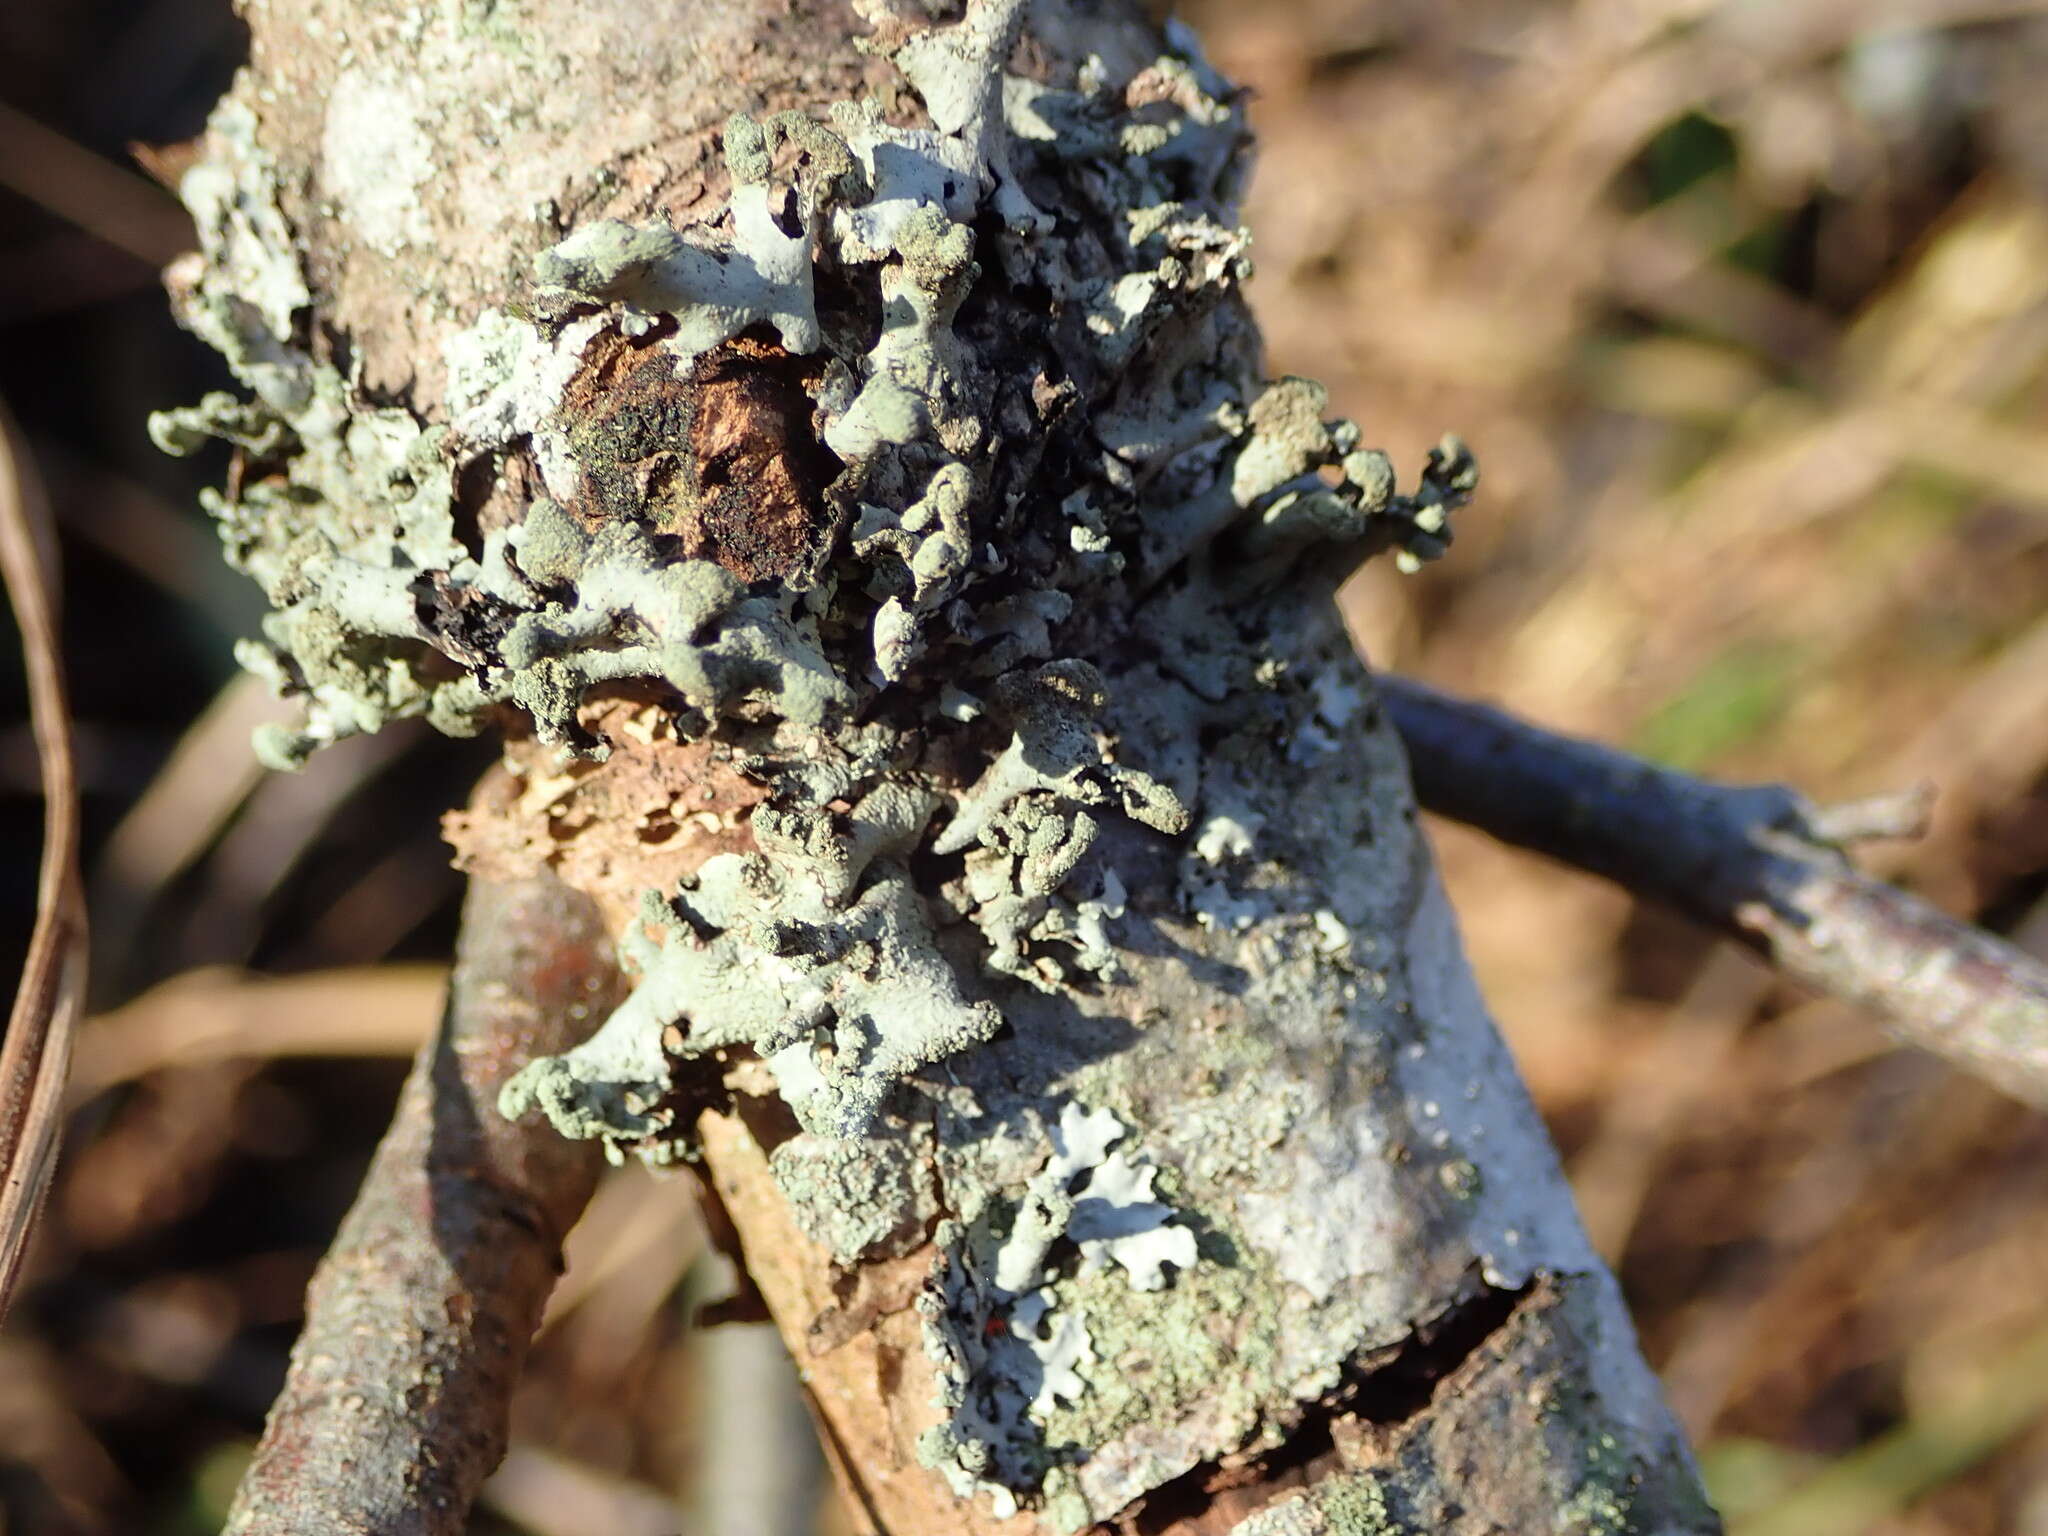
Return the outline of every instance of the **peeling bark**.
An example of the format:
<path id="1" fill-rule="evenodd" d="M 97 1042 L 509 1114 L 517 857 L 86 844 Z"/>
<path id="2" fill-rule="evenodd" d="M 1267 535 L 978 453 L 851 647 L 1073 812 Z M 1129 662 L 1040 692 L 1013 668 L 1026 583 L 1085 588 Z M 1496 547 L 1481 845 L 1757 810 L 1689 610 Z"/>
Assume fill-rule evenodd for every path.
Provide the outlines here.
<path id="1" fill-rule="evenodd" d="M 1439 554 L 1474 471 L 1448 440 L 1409 493 L 1309 381 L 1261 377 L 1235 202 L 1247 150 L 1241 103 L 1182 33 L 1159 34 L 1132 5 L 981 0 L 936 25 L 917 6 L 559 0 L 424 9 L 387 0 L 251 3 L 255 53 L 187 191 L 208 245 L 172 275 L 180 315 L 227 353 L 257 402 L 211 401 L 157 422 L 167 446 L 226 436 L 243 459 L 220 513 L 234 557 L 279 609 L 245 659 L 309 702 L 305 728 L 263 743 L 279 764 L 400 713 L 463 732 L 506 721 L 509 771 L 457 824 L 474 869 L 556 868 L 597 900 L 641 982 L 595 1037 L 519 1074 L 503 1105 L 641 1156 L 700 1155 L 818 1407 L 842 1483 L 885 1531 L 1693 1532 L 1717 1529 L 1610 1278 L 1586 1245 L 1553 1153 L 1474 988 L 1422 842 L 1399 749 L 1306 567 Z"/>

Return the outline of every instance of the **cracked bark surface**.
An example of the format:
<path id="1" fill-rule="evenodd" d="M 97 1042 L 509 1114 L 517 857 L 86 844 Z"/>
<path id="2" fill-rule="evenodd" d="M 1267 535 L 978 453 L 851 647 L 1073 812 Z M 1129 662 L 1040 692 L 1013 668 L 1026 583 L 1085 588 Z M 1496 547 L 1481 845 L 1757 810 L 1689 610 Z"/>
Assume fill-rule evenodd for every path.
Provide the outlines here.
<path id="1" fill-rule="evenodd" d="M 427 10 L 393 0 L 248 0 L 254 59 L 212 144 L 237 186 L 207 257 L 172 274 L 194 328 L 240 325 L 220 295 L 284 258 L 294 274 L 263 343 L 303 376 L 341 379 L 351 422 L 472 423 L 436 441 L 461 537 L 484 562 L 508 527 L 533 572 L 547 454 L 536 432 L 484 441 L 474 400 L 451 401 L 450 348 L 487 306 L 530 306 L 532 259 L 598 218 L 739 227 L 756 171 L 729 113 L 805 113 L 758 139 L 761 166 L 812 157 L 760 216 L 780 230 L 847 214 L 814 345 L 850 355 L 929 332 L 935 448 L 894 460 L 830 382 L 756 324 L 689 355 L 689 401 L 643 367 L 679 326 L 621 312 L 598 288 L 660 267 L 559 256 L 602 340 L 582 360 L 637 353 L 640 366 L 579 372 L 552 422 L 586 475 L 549 538 L 576 549 L 555 584 L 595 583 L 578 541 L 625 523 L 699 558 L 696 593 L 766 603 L 855 546 L 874 599 L 818 598 L 820 642 L 853 709 L 760 748 L 761 692 L 682 705 L 638 683 L 572 695 L 566 738 L 609 745 L 604 762 L 571 761 L 515 717 L 506 761 L 452 828 L 466 866 L 496 880 L 551 867 L 591 897 L 650 977 L 668 960 L 698 965 L 660 1016 L 660 1092 L 559 1072 L 535 1099 L 581 1132 L 668 1152 L 693 1132 L 752 1275 L 805 1374 L 850 1503 L 876 1531 L 1668 1532 L 1717 1530 L 1611 1278 L 1584 1241 L 1556 1160 L 1472 982 L 1415 821 L 1404 761 L 1302 556 L 1337 536 L 1342 559 L 1435 536 L 1460 472 L 1448 448 L 1407 501 L 1371 489 L 1383 468 L 1303 381 L 1262 382 L 1229 217 L 1241 119 L 1190 49 L 1118 3 L 973 4 L 958 21 L 882 0 L 539 0 Z M 833 103 L 872 102 L 887 150 L 930 131 L 984 183 L 972 210 L 889 226 L 807 130 Z M 453 563 L 399 590 L 402 632 L 486 677 L 515 624 Z M 799 1093 L 867 1051 L 852 1010 L 922 1007 L 935 969 L 950 989 L 928 1036 L 888 1060 L 886 1092 Z M 719 1018 L 796 977 L 835 992 L 840 1030 L 718 1036 Z M 1160 257 L 1143 207 L 1103 192 L 1184 131 L 1185 157 L 1156 171 L 1186 198 Z M 1099 270 L 1054 281 L 1032 253 L 1059 242 L 1100 242 Z M 282 450 L 214 409 L 258 472 Z M 1010 147 L 1001 113 L 1022 100 L 1046 138 Z M 253 388 L 279 363 L 236 331 Z M 874 574 L 913 531 L 927 541 L 896 577 Z M 282 404 L 311 462 L 322 421 Z M 975 559 L 984 585 L 925 601 Z M 348 613 L 390 610 L 356 575 Z M 1342 466 L 1348 501 L 1303 485 Z M 837 511 L 809 513 L 836 462 Z M 773 515 L 746 526 L 736 483 Z M 791 394 L 816 391 L 819 438 Z"/>

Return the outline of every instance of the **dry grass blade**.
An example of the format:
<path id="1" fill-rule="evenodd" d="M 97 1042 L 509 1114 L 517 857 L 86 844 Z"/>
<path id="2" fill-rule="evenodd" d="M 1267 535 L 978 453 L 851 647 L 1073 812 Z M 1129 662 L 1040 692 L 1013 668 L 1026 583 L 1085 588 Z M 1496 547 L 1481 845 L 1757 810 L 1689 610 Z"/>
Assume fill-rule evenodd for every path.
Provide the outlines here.
<path id="1" fill-rule="evenodd" d="M 233 1058 L 334 1057 L 408 1057 L 433 1028 L 446 989 L 447 967 L 427 964 L 398 964 L 330 970 L 288 977 L 260 977 L 229 967 L 208 967 L 171 978 L 119 1008 L 87 1020 L 78 1031 L 68 1100 L 74 1106 L 109 1088 L 158 1071 Z"/>
<path id="2" fill-rule="evenodd" d="M 79 816 L 68 707 L 62 677 L 53 569 L 55 544 L 52 522 L 11 420 L 0 412 L 0 570 L 19 626 L 46 807 L 35 923 L 0 1054 L 0 1318 L 11 1299 L 54 1163 L 73 1036 L 83 1003 L 86 974 L 87 928 L 79 861 Z"/>
<path id="3" fill-rule="evenodd" d="M 4 103 L 0 104 L 0 182 L 154 269 L 163 267 L 193 245 L 190 221 L 173 197 L 144 178 L 110 162 Z"/>

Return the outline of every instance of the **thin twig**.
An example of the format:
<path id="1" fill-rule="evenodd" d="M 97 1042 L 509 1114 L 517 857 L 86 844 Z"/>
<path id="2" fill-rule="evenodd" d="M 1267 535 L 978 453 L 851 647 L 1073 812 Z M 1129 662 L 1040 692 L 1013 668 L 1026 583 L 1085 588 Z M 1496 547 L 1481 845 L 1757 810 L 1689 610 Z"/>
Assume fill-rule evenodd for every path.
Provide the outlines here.
<path id="1" fill-rule="evenodd" d="M 457 966 L 442 1027 L 423 1047 L 359 1195 L 309 1288 L 305 1328 L 226 1527 L 230 1533 L 308 1531 L 434 1536 L 462 1532 L 477 1489 L 505 1452 L 510 1395 L 561 1264 L 561 1242 L 590 1196 L 602 1160 L 591 1143 L 568 1141 L 545 1125 L 505 1122 L 494 1109 L 500 1084 L 529 1059 L 577 1043 L 622 994 L 613 952 L 594 904 L 551 877 L 514 884 L 473 883 L 465 909 Z"/>
<path id="2" fill-rule="evenodd" d="M 87 954 L 87 927 L 79 862 L 79 811 L 57 619 L 55 534 L 49 511 L 10 418 L 0 409 L 0 572 L 21 632 L 31 714 L 45 798 L 45 824 L 38 881 L 37 914 L 0 1051 L 0 1319 L 6 1314 L 54 1166 L 73 1037 L 83 1004 Z"/>
<path id="3" fill-rule="evenodd" d="M 1828 819 L 1789 787 L 1715 785 L 1610 748 L 1551 733 L 1484 705 L 1452 698 L 1409 679 L 1379 677 L 1381 698 L 1408 748 L 1418 799 L 1425 808 L 1614 881 L 1635 895 L 1667 905 L 1748 945 L 1788 977 L 1881 1014 L 1899 1039 L 1930 1051 L 2031 1105 L 2048 1109 L 2048 968 L 2017 949 L 1902 890 L 1860 874 L 1820 834 Z"/>

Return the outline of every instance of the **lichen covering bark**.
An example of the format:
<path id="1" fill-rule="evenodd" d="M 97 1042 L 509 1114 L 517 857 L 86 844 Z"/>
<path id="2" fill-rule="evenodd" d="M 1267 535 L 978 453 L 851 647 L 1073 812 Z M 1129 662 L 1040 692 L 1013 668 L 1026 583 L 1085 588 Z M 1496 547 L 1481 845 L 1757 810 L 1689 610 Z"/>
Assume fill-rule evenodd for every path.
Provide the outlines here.
<path id="1" fill-rule="evenodd" d="M 222 113 L 213 161 L 187 185 L 210 256 L 183 294 L 182 314 L 227 353 L 257 399 L 214 398 L 155 422 L 167 448 L 225 435 L 261 470 L 212 503 L 232 558 L 260 581 L 277 609 L 243 659 L 306 701 L 304 727 L 259 738 L 265 759 L 288 767 L 325 742 L 412 713 L 465 733 L 507 705 L 568 751 L 605 752 L 581 719 L 594 694 L 637 687 L 660 699 L 684 739 L 716 738 L 772 797 L 751 823 L 759 853 L 715 859 L 640 949 L 642 991 L 584 1050 L 534 1067 L 509 1102 L 540 1102 L 568 1133 L 637 1141 L 660 1129 L 664 1028 L 689 1015 L 688 1050 L 747 1045 L 766 1057 L 805 1124 L 857 1133 L 904 1075 L 994 1034 L 998 1010 L 960 995 L 904 864 L 921 844 L 962 866 L 941 899 L 983 932 L 988 967 L 1050 988 L 1115 964 L 1105 928 L 1121 890 L 1073 879 L 1106 818 L 1184 833 L 1192 810 L 1103 720 L 1110 694 L 1095 663 L 1226 549 L 1234 586 L 1256 590 L 1313 542 L 1438 551 L 1471 469 L 1448 449 L 1413 498 L 1394 495 L 1392 471 L 1304 380 L 1262 386 L 1237 288 L 1248 267 L 1232 211 L 1245 143 L 1240 105 L 1185 41 L 1122 82 L 1093 66 L 1059 89 L 1007 71 L 1024 10 L 1009 2 L 903 41 L 894 56 L 928 110 L 930 125 L 892 125 L 870 101 L 726 124 L 727 213 L 709 228 L 589 224 L 538 255 L 526 311 L 486 310 L 447 344 L 449 424 L 423 428 L 404 409 L 351 410 L 345 380 L 293 344 L 306 302 L 247 109 Z M 528 454 L 541 482 L 521 517 L 484 531 L 458 529 L 453 470 Z"/>
<path id="2" fill-rule="evenodd" d="M 1592 1426 L 1654 1502 L 1685 1472 L 1674 1437 L 1504 1054 L 1472 997 L 1415 835 L 1400 762 L 1332 619 L 1295 590 L 1304 563 L 1441 554 L 1475 471 L 1448 439 L 1409 492 L 1309 380 L 1264 378 L 1241 288 L 1250 266 L 1235 204 L 1248 153 L 1242 101 L 1177 30 L 1142 59 L 1022 47 L 1019 0 L 978 0 L 953 24 L 882 29 L 913 110 L 856 100 L 725 124 L 723 208 L 691 227 L 594 221 L 536 254 L 522 302 L 473 314 L 436 359 L 448 406 L 431 421 L 366 401 L 307 334 L 308 293 L 249 108 L 224 108 L 188 192 L 206 247 L 173 281 L 185 321 L 223 350 L 254 398 L 215 397 L 155 423 L 169 449 L 223 436 L 240 450 L 235 482 L 212 502 L 232 559 L 262 584 L 276 611 L 243 658 L 306 703 L 303 726 L 258 742 L 277 765 L 400 715 L 470 733 L 496 717 L 545 750 L 511 754 L 536 815 L 576 795 L 580 761 L 661 749 L 748 787 L 705 791 L 717 850 L 646 893 L 625 943 L 640 984 L 585 1044 L 527 1068 L 502 1103 L 621 1152 L 686 1153 L 695 1100 L 677 1086 L 709 1062 L 759 1060 L 796 1123 L 769 1159 L 801 1226 L 845 1266 L 930 1250 L 918 1318 L 938 1390 L 920 1452 L 959 1492 L 1069 1528 L 1107 1518 L 1211 1463 L 1254 1457 L 1348 1399 L 1359 1366 L 1470 1299 L 1549 1281 L 1613 1321 L 1586 1368 L 1607 1373 Z"/>

